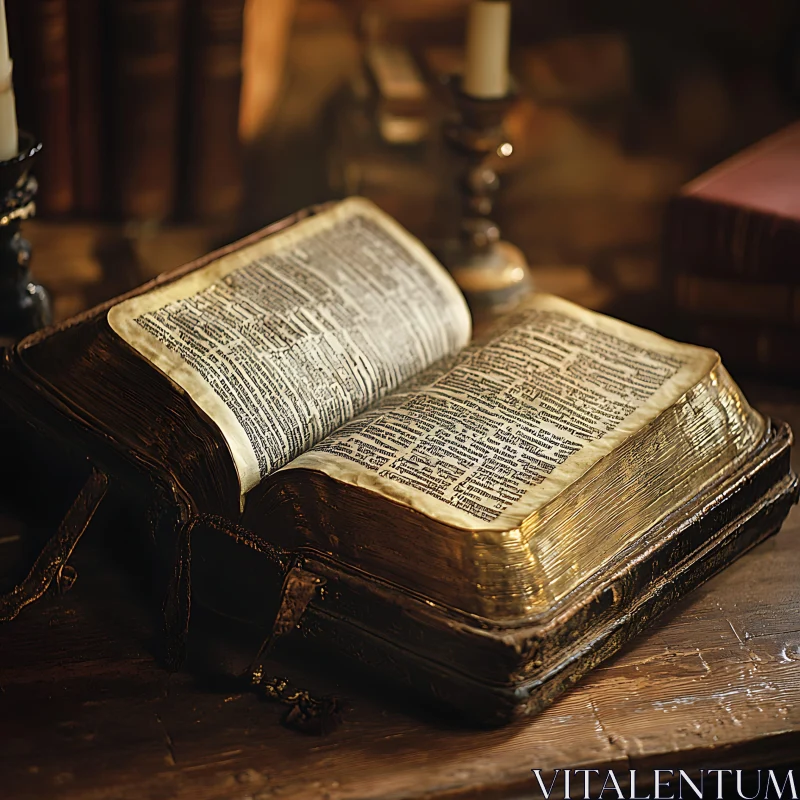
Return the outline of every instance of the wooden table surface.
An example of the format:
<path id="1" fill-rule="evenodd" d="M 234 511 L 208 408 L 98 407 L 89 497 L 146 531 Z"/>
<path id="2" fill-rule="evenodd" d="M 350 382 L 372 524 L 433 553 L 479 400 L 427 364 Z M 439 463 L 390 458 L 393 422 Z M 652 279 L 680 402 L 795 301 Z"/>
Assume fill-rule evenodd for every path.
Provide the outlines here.
<path id="1" fill-rule="evenodd" d="M 135 575 L 104 556 L 97 534 L 82 542 L 74 560 L 80 578 L 65 598 L 46 598 L 0 629 L 0 796 L 17 799 L 58 797 L 67 800 L 264 800 L 268 798 L 368 799 L 455 797 L 534 797 L 531 768 L 599 767 L 630 768 L 754 767 L 796 763 L 800 740 L 800 511 L 795 507 L 781 532 L 700 588 L 616 657 L 592 673 L 551 708 L 532 720 L 497 730 L 473 730 L 424 708 L 413 698 L 329 669 L 328 659 L 290 667 L 309 687 L 336 692 L 346 705 L 342 727 L 326 737 L 309 737 L 285 729 L 278 723 L 283 709 L 237 689 L 186 672 L 169 675 L 152 655 L 156 632 Z M 194 663 L 204 662 L 206 673 L 243 666 L 244 653 L 225 631 L 208 624 L 197 633 Z M 800 402 L 788 396 L 760 401 L 763 409 L 800 427 Z M 7 519 L 0 540 L 15 538 Z"/>

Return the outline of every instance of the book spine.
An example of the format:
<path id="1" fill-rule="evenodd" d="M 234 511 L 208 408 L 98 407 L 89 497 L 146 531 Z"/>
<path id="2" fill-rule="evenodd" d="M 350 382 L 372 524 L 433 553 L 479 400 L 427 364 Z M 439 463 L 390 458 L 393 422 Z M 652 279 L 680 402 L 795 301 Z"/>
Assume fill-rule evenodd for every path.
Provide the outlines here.
<path id="1" fill-rule="evenodd" d="M 102 36 L 102 10 L 100 0 L 69 0 L 69 37 L 70 67 L 72 82 L 72 133 L 75 210 L 80 214 L 98 216 L 104 212 L 103 171 L 105 140 L 100 99 L 102 95 L 103 81 Z"/>
<path id="2" fill-rule="evenodd" d="M 179 92 L 183 43 L 183 0 L 117 0 L 111 5 L 115 60 L 112 102 L 115 106 L 113 159 L 116 166 L 115 187 L 119 212 L 127 219 L 162 221 L 173 213 L 175 200 L 178 148 Z"/>
<path id="3" fill-rule="evenodd" d="M 73 207 L 72 147 L 68 39 L 68 16 L 66 0 L 36 0 L 29 9 L 31 14 L 29 32 L 31 45 L 30 54 L 31 84 L 34 106 L 32 110 L 34 133 L 44 143 L 36 167 L 36 173 L 39 183 L 37 206 L 40 212 L 50 215 L 61 215 L 70 212 Z"/>
<path id="4" fill-rule="evenodd" d="M 222 220 L 234 218 L 242 202 L 242 150 L 239 134 L 239 112 L 242 77 L 242 53 L 244 0 L 200 0 L 192 9 L 189 27 L 191 44 L 192 84 L 189 91 L 191 106 L 188 111 L 190 155 L 186 178 L 186 206 L 190 216 L 205 220 Z"/>
<path id="5" fill-rule="evenodd" d="M 665 223 L 664 240 L 665 267 L 674 274 L 679 271 L 699 275 L 716 276 L 736 280 L 782 281 L 795 284 L 800 283 L 796 263 L 796 255 L 800 250 L 800 222 L 787 217 L 780 217 L 751 209 L 714 202 L 704 198 L 688 195 L 675 198 L 668 207 Z"/>

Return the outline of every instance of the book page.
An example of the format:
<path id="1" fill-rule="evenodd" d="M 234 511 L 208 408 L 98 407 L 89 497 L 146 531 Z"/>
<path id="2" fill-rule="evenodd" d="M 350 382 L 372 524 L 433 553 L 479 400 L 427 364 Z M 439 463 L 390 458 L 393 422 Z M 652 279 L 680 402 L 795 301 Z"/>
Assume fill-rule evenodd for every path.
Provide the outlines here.
<path id="1" fill-rule="evenodd" d="M 186 392 L 219 428 L 232 454 L 243 495 L 271 473 L 342 425 L 419 371 L 468 344 L 472 326 L 464 299 L 448 274 L 418 241 L 367 200 L 351 198 L 316 216 L 223 257 L 173 283 L 124 301 L 110 310 L 107 318 L 112 329 Z"/>
<path id="2" fill-rule="evenodd" d="M 539 295 L 486 343 L 473 345 L 445 364 L 436 366 L 340 429 L 285 467 L 317 469 L 339 480 L 372 490 L 455 527 L 508 531 L 563 490 L 600 459 L 674 403 L 711 371 L 718 358 L 713 351 L 669 341 L 657 335 L 591 312 L 554 297 Z"/>

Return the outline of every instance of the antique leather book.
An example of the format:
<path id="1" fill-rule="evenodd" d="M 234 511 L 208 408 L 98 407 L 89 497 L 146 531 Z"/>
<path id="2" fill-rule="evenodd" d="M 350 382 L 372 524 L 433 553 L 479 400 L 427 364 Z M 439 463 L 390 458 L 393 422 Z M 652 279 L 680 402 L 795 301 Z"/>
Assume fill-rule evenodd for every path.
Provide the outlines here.
<path id="1" fill-rule="evenodd" d="M 188 624 L 189 598 L 259 626 L 262 634 L 302 636 L 321 651 L 350 658 L 375 674 L 408 685 L 479 720 L 496 723 L 537 711 L 693 587 L 779 527 L 797 493 L 789 463 L 790 430 L 751 408 L 713 351 L 669 340 L 547 295 L 536 296 L 479 342 L 471 342 L 470 313 L 450 276 L 412 236 L 366 200 L 353 198 L 325 208 L 311 209 L 54 328 L 27 338 L 6 353 L 0 378 L 0 396 L 8 412 L 92 463 L 94 471 L 43 566 L 60 575 L 79 529 L 107 486 L 122 486 L 147 515 L 170 580 L 166 609 L 169 633 L 179 642 Z M 39 574 L 0 609 L 0 617 L 15 614 L 46 582 Z"/>
<path id="2" fill-rule="evenodd" d="M 800 123 L 794 123 L 739 153 L 686 184 L 672 203 L 669 215 L 670 235 L 666 245 L 668 252 L 674 247 L 688 272 L 721 278 L 747 278 L 763 281 L 781 281 L 797 283 L 796 254 L 800 245 L 800 199 L 796 191 L 800 170 Z"/>
<path id="3" fill-rule="evenodd" d="M 677 333 L 703 345 L 720 349 L 725 362 L 733 368 L 784 379 L 800 379 L 795 343 L 800 332 L 800 281 L 796 266 L 800 245 L 800 202 L 796 188 L 800 175 L 800 124 L 795 123 L 736 155 L 685 185 L 669 205 L 664 230 L 664 263 L 681 326 Z"/>

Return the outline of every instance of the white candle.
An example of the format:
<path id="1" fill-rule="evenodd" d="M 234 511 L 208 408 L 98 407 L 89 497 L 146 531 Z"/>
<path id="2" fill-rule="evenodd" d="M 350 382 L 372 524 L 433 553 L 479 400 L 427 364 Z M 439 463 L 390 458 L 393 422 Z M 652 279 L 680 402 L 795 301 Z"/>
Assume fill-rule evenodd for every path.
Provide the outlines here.
<path id="1" fill-rule="evenodd" d="M 510 20 L 510 2 L 506 0 L 474 0 L 469 8 L 466 47 L 466 64 L 462 88 L 465 93 L 476 98 L 489 99 L 506 96 L 509 88 L 508 63 Z"/>
<path id="2" fill-rule="evenodd" d="M 8 40 L 5 5 L 4 0 L 0 0 L 0 160 L 6 160 L 14 157 L 18 151 L 18 134 L 14 95 L 12 81 L 12 62 L 10 58 Z"/>

